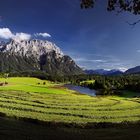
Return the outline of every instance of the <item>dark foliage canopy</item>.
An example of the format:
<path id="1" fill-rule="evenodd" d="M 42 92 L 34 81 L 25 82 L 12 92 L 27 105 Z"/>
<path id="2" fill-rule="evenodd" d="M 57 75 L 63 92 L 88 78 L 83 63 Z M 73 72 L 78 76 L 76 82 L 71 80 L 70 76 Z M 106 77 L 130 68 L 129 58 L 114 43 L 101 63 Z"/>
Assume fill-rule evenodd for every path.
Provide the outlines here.
<path id="1" fill-rule="evenodd" d="M 139 15 L 140 13 L 140 0 L 106 0 L 107 4 L 106 7 L 107 5 L 107 10 L 110 11 L 114 11 L 114 10 L 120 13 L 121 12 L 126 11 L 132 13 L 136 15 Z M 87 9 L 88 8 L 93 8 L 97 1 L 98 3 L 98 0 L 97 0 L 81 0 L 81 6 L 82 10 L 83 8 Z"/>

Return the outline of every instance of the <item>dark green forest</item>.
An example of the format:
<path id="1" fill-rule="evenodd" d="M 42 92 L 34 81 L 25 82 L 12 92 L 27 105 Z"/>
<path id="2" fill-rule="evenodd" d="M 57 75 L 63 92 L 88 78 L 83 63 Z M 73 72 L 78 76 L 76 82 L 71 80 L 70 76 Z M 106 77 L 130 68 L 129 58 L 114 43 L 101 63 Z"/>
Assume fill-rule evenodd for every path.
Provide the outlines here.
<path id="1" fill-rule="evenodd" d="M 5 73 L 1 73 L 1 77 L 35 77 L 41 79 L 49 80 L 55 82 L 60 82 L 66 84 L 71 84 L 78 85 L 101 91 L 102 94 L 108 95 L 113 94 L 117 95 L 121 94 L 121 91 L 126 90 L 137 92 L 140 92 L 140 74 L 128 74 L 113 76 L 95 75 L 89 75 L 85 74 L 77 75 L 67 75 L 62 76 L 56 75 L 51 75 L 44 73 L 46 72 L 34 71 L 22 71 L 24 72 L 19 72 Z M 82 81 L 86 81 L 88 80 L 94 80 L 95 82 L 83 82 Z M 82 83 L 81 85 L 81 81 Z"/>

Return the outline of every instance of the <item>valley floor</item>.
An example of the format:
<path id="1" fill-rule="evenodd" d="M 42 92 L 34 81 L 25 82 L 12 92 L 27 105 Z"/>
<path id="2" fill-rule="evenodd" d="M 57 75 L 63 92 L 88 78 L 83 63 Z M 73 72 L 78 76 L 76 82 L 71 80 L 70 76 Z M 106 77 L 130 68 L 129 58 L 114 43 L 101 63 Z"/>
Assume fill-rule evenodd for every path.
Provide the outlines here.
<path id="1" fill-rule="evenodd" d="M 58 84 L 52 83 L 48 81 L 44 81 L 34 78 L 20 78 L 7 78 L 9 79 L 1 78 L 0 82 L 7 83 L 0 87 L 0 127 L 0 135 L 1 139 L 7 139 L 11 140 L 21 139 L 19 140 L 25 139 L 29 140 L 36 139 L 74 139 L 95 139 L 99 140 L 130 139 L 140 139 L 140 98 L 131 98 L 112 96 L 107 96 L 91 97 L 87 95 L 82 95 L 75 92 L 62 87 Z"/>

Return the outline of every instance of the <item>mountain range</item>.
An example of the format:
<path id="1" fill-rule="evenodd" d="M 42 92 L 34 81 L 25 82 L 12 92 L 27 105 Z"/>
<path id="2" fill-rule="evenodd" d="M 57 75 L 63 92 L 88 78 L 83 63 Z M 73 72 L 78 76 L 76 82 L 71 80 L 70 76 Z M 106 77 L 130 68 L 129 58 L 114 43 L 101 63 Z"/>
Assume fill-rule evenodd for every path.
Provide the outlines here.
<path id="1" fill-rule="evenodd" d="M 124 72 L 117 69 L 107 70 L 103 69 L 89 70 L 84 70 L 86 74 L 91 74 L 106 75 L 115 75 L 130 74 L 140 74 L 140 66 L 135 66 L 137 67 L 131 68 L 129 69 Z"/>
<path id="2" fill-rule="evenodd" d="M 133 74 L 138 73 L 140 73 L 140 66 L 139 66 L 129 69 L 125 72 L 116 69 L 110 70 L 101 69 L 93 70 L 82 70 L 74 61 L 70 56 L 64 55 L 64 54 L 57 45 L 49 41 L 44 40 L 40 40 L 34 39 L 36 40 L 28 40 L 21 41 L 11 40 L 8 42 L 0 42 L 0 72 L 12 72 L 33 71 L 42 71 L 48 73 L 46 74 L 55 75 L 69 75 L 88 74 L 110 75 Z"/>
<path id="3" fill-rule="evenodd" d="M 0 72 L 11 72 L 30 71 L 41 71 L 45 72 L 49 74 L 58 75 L 69 75 L 82 74 L 83 72 L 83 70 L 77 65 L 76 64 L 72 58 L 66 55 L 64 55 L 60 48 L 53 43 L 49 41 L 40 40 L 36 40 L 20 41 L 10 40 L 9 42 L 5 43 L 6 42 L 1 42 L 0 45 Z"/>
<path id="4" fill-rule="evenodd" d="M 140 74 L 140 66 L 136 66 L 136 67 L 128 69 L 125 73 L 128 74 Z"/>
<path id="5" fill-rule="evenodd" d="M 85 73 L 88 74 L 93 74 L 106 75 L 119 75 L 123 74 L 123 72 L 119 70 L 115 69 L 109 70 L 101 69 L 97 69 L 95 70 L 85 70 Z"/>

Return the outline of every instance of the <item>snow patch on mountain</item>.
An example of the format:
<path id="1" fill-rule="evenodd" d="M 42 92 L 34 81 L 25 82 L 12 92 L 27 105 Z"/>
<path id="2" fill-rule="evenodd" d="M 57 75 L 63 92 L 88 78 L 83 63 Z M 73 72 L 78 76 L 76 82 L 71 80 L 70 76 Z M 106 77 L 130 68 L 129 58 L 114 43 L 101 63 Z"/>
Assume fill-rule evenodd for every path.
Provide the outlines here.
<path id="1" fill-rule="evenodd" d="M 12 53 L 22 56 L 27 56 L 25 57 L 32 56 L 33 56 L 37 58 L 37 59 L 41 58 L 39 57 L 50 52 L 55 51 L 55 54 L 56 52 L 58 58 L 64 56 L 63 52 L 61 51 L 59 47 L 57 47 L 54 43 L 44 40 L 46 41 L 42 40 L 25 40 L 19 41 L 11 40 L 11 41 L 5 44 L 4 43 L 0 44 L 0 51 L 3 52 L 9 52 L 10 54 Z"/>

